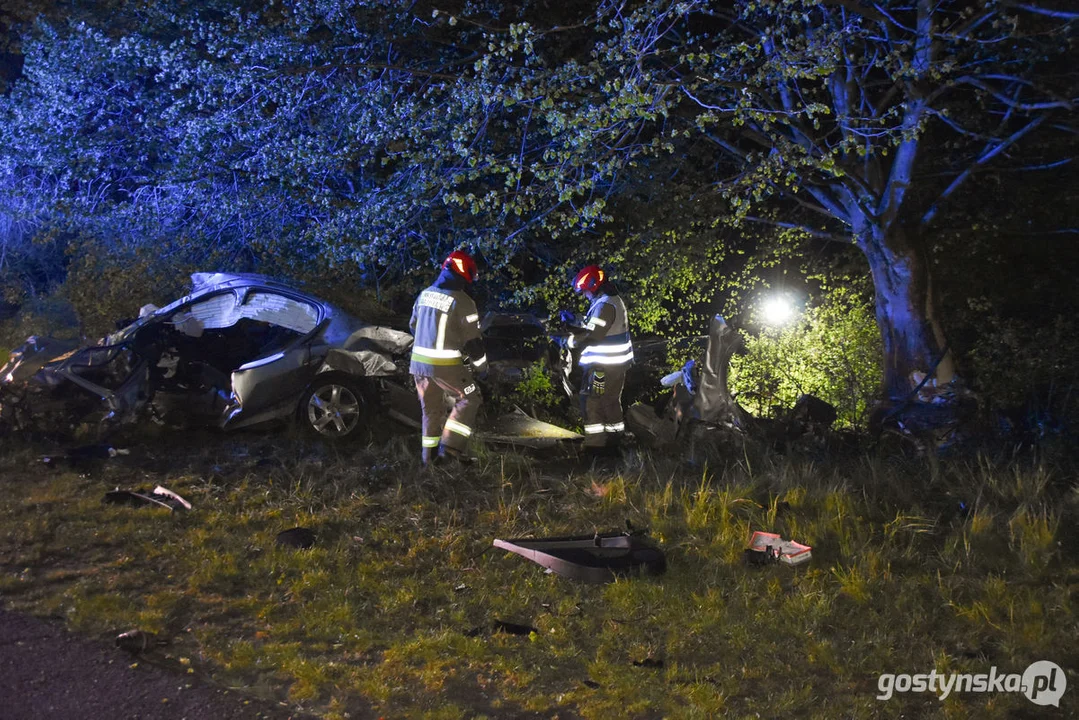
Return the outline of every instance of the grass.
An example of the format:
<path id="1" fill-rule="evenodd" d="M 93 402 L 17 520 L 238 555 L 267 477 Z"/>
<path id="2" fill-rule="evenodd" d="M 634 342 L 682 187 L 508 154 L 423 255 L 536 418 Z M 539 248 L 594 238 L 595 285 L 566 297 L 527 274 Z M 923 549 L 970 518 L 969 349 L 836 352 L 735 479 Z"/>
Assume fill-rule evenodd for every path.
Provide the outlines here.
<path id="1" fill-rule="evenodd" d="M 8 444 L 0 455 L 0 592 L 9 608 L 62 617 L 82 633 L 105 638 L 136 626 L 168 642 L 151 654 L 154 661 L 326 717 L 469 718 L 950 717 L 1068 717 L 1077 713 L 1077 630 L 1079 484 L 1070 462 L 1031 458 L 974 458 L 937 464 L 870 455 L 827 462 L 778 456 L 751 447 L 728 456 L 691 447 L 673 457 L 632 452 L 617 468 L 602 470 L 482 448 L 480 466 L 457 474 L 419 468 L 411 436 L 385 438 L 368 446 L 324 447 L 280 435 L 157 437 L 135 446 L 132 454 L 90 470 L 48 470 L 35 460 L 42 448 Z M 649 529 L 668 554 L 667 574 L 588 587 L 547 574 L 534 564 L 490 547 L 493 537 L 578 533 L 622 528 L 626 522 Z M 1059 709 L 1034 706 L 1020 694 L 897 694 L 885 704 L 875 698 L 879 673 L 1016 672 L 1043 658 L 1066 668 L 1071 686 Z M 813 561 L 801 568 L 745 566 L 741 553 L 752 530 L 772 530 L 813 546 Z M 191 500 L 196 510 L 185 514 L 101 505 L 107 489 L 147 487 L 160 483 Z M 319 541 L 309 551 L 277 547 L 275 533 L 298 524 L 315 530 Z M 495 619 L 531 625 L 536 632 L 521 636 L 490 632 Z"/>

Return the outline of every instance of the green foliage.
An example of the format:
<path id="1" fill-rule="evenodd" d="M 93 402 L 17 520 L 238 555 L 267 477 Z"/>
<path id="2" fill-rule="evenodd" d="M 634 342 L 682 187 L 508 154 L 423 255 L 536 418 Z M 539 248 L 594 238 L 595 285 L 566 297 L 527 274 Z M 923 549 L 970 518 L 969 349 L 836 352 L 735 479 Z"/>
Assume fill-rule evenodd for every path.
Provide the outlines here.
<path id="1" fill-rule="evenodd" d="M 729 385 L 743 406 L 758 415 L 769 415 L 776 405 L 788 411 L 801 394 L 811 394 L 829 402 L 838 409 L 838 425 L 863 429 L 868 419 L 868 412 L 881 376 L 881 340 L 872 309 L 863 296 L 845 288 L 835 288 L 826 294 L 820 305 L 809 307 L 789 325 L 779 328 L 765 328 L 755 335 L 744 333 L 746 353 L 732 357 Z"/>

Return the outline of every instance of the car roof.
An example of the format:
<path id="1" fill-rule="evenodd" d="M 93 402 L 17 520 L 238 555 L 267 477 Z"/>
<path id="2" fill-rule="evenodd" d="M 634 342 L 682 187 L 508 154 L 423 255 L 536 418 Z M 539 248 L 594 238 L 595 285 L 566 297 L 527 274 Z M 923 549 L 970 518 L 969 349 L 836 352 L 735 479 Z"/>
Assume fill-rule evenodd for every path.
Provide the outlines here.
<path id="1" fill-rule="evenodd" d="M 288 284 L 267 276 L 251 273 L 196 272 L 191 275 L 191 289 L 188 295 L 194 297 L 210 291 L 216 291 L 222 289 L 255 286 L 288 291 L 302 296 L 315 303 L 328 305 L 325 301 L 300 290 Z"/>
<path id="2" fill-rule="evenodd" d="M 138 329 L 150 323 L 159 322 L 172 314 L 179 305 L 189 303 L 209 293 L 252 287 L 281 291 L 293 295 L 322 308 L 322 312 L 335 316 L 348 316 L 338 308 L 321 299 L 272 278 L 257 274 L 244 273 L 200 272 L 191 274 L 191 289 L 186 295 L 138 319 L 133 323 L 109 336 L 109 343 L 122 340 Z"/>

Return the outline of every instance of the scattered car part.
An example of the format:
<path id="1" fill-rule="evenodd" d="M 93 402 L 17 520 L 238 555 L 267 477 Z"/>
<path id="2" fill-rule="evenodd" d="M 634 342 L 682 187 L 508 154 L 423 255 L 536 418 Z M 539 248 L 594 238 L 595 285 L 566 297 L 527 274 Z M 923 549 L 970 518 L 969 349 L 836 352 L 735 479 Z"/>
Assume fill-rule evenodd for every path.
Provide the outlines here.
<path id="1" fill-rule="evenodd" d="M 277 545 L 303 549 L 311 548 L 315 543 L 316 535 L 312 530 L 302 527 L 295 527 L 279 532 L 275 541 Z"/>
<path id="2" fill-rule="evenodd" d="M 642 533 L 598 533 L 591 536 L 586 535 L 554 538 L 522 538 L 505 540 L 495 539 L 493 545 L 526 558 L 561 576 L 592 583 L 603 583 L 613 581 L 617 576 L 637 573 L 649 575 L 659 575 L 666 571 L 666 559 L 661 549 L 644 538 Z"/>
<path id="3" fill-rule="evenodd" d="M 799 565 L 809 561 L 811 557 L 811 547 L 794 541 L 782 539 L 779 534 L 755 531 L 750 539 L 746 557 L 748 561 L 758 564 L 767 564 L 773 562 L 777 562 L 789 565 Z M 753 555 L 748 554 L 751 550 Z"/>
<path id="4" fill-rule="evenodd" d="M 159 485 L 152 491 L 141 490 L 135 491 L 116 489 L 105 494 L 102 499 L 103 503 L 138 507 L 150 505 L 165 508 L 171 512 L 179 509 L 192 510 L 192 504 L 174 492 Z"/>
<path id="5" fill-rule="evenodd" d="M 153 493 L 156 496 L 168 497 L 171 503 L 177 503 L 185 509 L 190 511 L 192 508 L 192 504 L 188 501 L 176 493 L 162 486 L 159 485 L 154 488 Z"/>
<path id="6" fill-rule="evenodd" d="M 574 441 L 584 439 L 582 434 L 533 418 L 516 405 L 513 412 L 504 414 L 498 417 L 491 430 L 483 430 L 478 433 L 478 438 L 484 441 L 535 447 L 548 447 L 562 441 Z"/>

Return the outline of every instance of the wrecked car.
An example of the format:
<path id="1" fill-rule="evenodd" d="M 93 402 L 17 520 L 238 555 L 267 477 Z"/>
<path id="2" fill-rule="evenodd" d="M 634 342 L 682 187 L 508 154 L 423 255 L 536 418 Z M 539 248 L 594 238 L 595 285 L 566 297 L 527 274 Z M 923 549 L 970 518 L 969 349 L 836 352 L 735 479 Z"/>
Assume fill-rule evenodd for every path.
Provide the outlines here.
<path id="1" fill-rule="evenodd" d="M 365 322 L 315 297 L 268 278 L 248 274 L 195 273 L 189 294 L 164 307 L 144 306 L 138 319 L 89 348 L 76 342 L 31 336 L 0 370 L 0 427 L 63 429 L 86 423 L 109 427 L 146 418 L 168 426 L 214 426 L 230 430 L 291 419 L 321 438 L 347 438 L 380 414 L 418 428 L 419 404 L 408 366 L 413 336 L 407 332 Z M 482 320 L 493 376 L 510 383 L 549 351 L 544 324 L 534 316 L 490 313 Z M 492 441 L 553 441 L 579 438 L 578 434 L 515 412 L 510 423 L 495 423 Z"/>
<path id="2" fill-rule="evenodd" d="M 395 359 L 407 353 L 413 339 L 408 333 L 363 322 L 316 298 L 255 274 L 195 273 L 189 294 L 162 308 L 144 307 L 140 318 L 91 347 L 78 348 L 72 342 L 33 337 L 15 351 L 0 372 L 0 421 L 17 428 L 52 422 L 54 428 L 78 422 L 122 423 L 140 418 L 145 410 L 154 421 L 167 424 L 213 424 L 230 430 L 293 417 L 318 435 L 337 439 L 350 435 L 375 408 L 379 379 L 400 374 Z"/>

